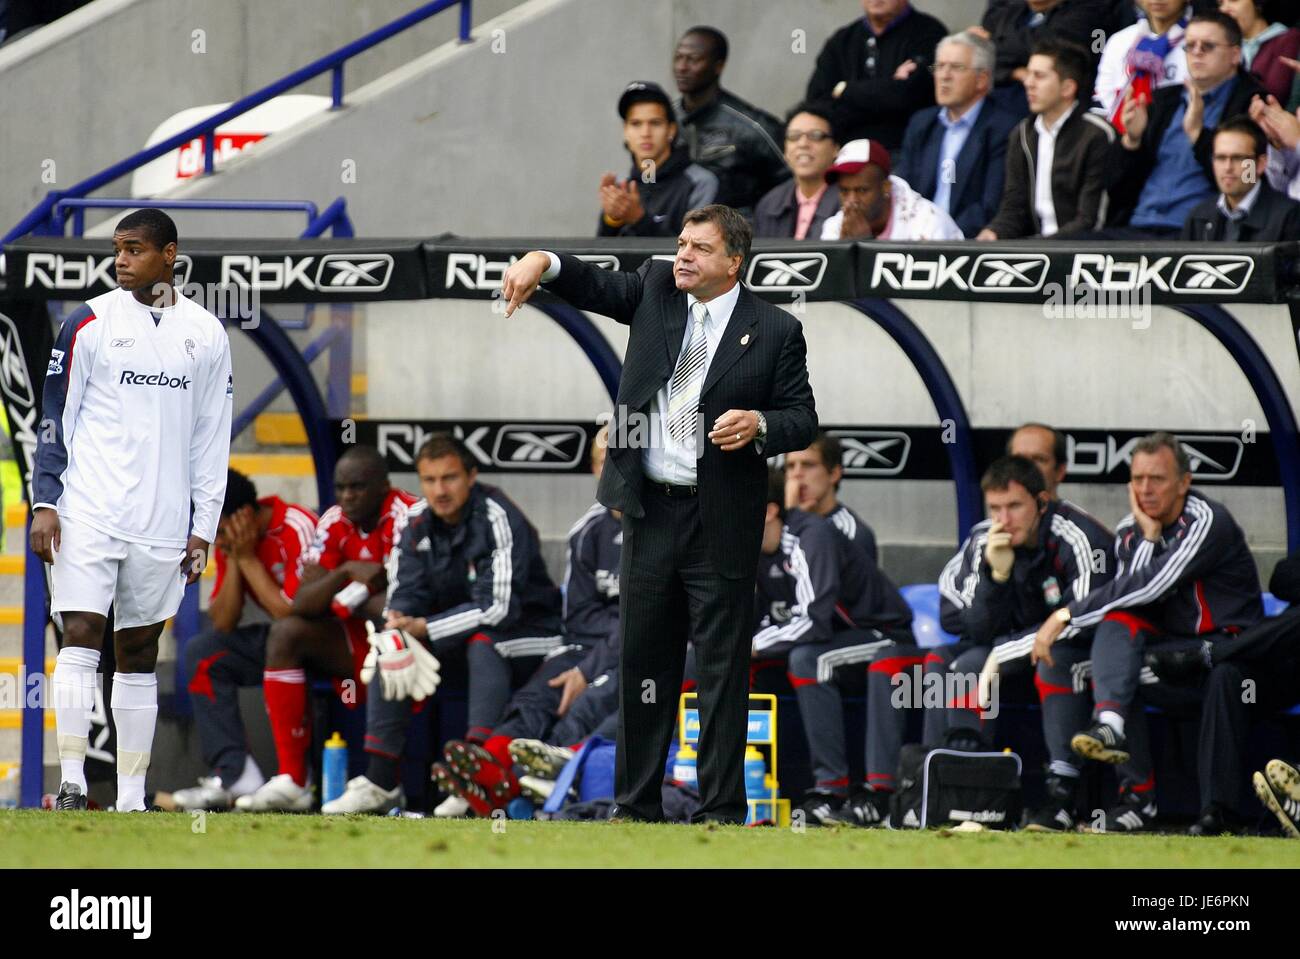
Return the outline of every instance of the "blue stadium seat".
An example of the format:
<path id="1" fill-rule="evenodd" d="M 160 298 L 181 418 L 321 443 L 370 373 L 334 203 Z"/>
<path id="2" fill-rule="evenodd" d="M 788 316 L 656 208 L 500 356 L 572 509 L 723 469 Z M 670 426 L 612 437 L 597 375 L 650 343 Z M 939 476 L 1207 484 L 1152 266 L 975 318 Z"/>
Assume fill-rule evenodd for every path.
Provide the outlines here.
<path id="1" fill-rule="evenodd" d="M 919 646 L 928 648 L 958 643 L 958 637 L 944 631 L 940 623 L 939 594 L 937 585 L 932 583 L 905 585 L 900 588 L 900 593 L 913 612 L 912 630 Z"/>
<path id="2" fill-rule="evenodd" d="M 1266 617 L 1270 617 L 1278 615 L 1285 611 L 1289 607 L 1289 603 L 1279 599 L 1269 592 L 1263 592 L 1262 597 L 1264 613 Z"/>

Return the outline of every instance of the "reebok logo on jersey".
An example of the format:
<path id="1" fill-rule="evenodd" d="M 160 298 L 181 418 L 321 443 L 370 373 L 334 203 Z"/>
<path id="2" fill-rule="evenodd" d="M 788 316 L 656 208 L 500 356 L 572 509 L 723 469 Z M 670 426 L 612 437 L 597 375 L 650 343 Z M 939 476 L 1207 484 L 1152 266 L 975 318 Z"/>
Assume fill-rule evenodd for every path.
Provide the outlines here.
<path id="1" fill-rule="evenodd" d="M 158 386 L 166 388 L 188 390 L 191 383 L 190 377 L 170 377 L 164 372 L 149 374 L 139 373 L 129 370 L 123 370 L 120 379 L 120 384 L 133 385 Z"/>
<path id="2" fill-rule="evenodd" d="M 134 338 L 116 338 L 111 341 L 110 346 L 112 348 L 129 348 L 133 346 L 135 342 Z"/>

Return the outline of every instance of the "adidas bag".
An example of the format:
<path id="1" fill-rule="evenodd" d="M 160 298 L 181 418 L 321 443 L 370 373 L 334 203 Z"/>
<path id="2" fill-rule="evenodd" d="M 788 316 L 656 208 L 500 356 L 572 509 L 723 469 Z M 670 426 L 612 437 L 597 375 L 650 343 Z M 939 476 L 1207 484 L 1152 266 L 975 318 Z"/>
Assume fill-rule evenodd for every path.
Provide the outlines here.
<path id="1" fill-rule="evenodd" d="M 976 752 L 909 744 L 900 752 L 899 789 L 891 799 L 890 824 L 892 828 L 916 828 L 937 827 L 972 821 L 989 828 L 1012 828 L 1018 825 L 1022 809 L 1020 756 L 1007 752 Z"/>

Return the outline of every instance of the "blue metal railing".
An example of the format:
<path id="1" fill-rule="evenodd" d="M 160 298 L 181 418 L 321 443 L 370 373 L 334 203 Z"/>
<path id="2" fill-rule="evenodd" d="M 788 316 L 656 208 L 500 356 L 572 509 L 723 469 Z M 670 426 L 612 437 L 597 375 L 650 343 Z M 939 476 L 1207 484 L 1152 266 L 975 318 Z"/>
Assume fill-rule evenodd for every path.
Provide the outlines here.
<path id="1" fill-rule="evenodd" d="M 55 207 L 60 200 L 85 197 L 92 192 L 132 172 L 147 163 L 199 137 L 203 139 L 205 175 L 213 173 L 215 134 L 219 126 L 248 111 L 327 72 L 331 72 L 332 102 L 335 109 L 343 103 L 343 68 L 347 60 L 453 6 L 460 6 L 459 40 L 467 43 L 471 38 L 472 0 L 437 0 L 426 4 L 230 105 L 212 116 L 62 191 L 52 191 L 0 240 L 0 245 L 7 244 L 30 233 L 41 235 L 56 234 L 54 218 Z"/>
<path id="2" fill-rule="evenodd" d="M 139 198 L 84 198 L 64 197 L 56 200 L 51 213 L 50 222 L 56 235 L 62 235 L 66 228 L 66 210 L 72 209 L 72 234 L 79 237 L 84 234 L 84 213 L 87 208 L 133 209 L 145 206 L 162 209 L 261 212 L 294 212 L 305 214 L 308 230 L 322 217 L 316 204 L 310 201 L 218 200 L 146 200 Z M 342 202 L 342 197 L 326 210 L 333 210 L 335 205 Z M 318 236 L 324 231 L 318 228 L 311 236 Z"/>

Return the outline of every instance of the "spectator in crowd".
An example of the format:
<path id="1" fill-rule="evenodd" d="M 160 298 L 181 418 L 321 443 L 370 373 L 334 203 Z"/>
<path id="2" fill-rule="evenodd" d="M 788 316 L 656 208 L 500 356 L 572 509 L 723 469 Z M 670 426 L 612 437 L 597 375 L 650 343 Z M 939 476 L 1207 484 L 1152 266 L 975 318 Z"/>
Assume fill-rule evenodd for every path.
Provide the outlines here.
<path id="1" fill-rule="evenodd" d="M 1169 648 L 1200 649 L 1204 641 L 1220 642 L 1259 623 L 1263 614 L 1257 569 L 1241 529 L 1224 506 L 1191 488 L 1191 460 L 1175 436 L 1158 431 L 1137 442 L 1133 448 L 1129 488 L 1131 512 L 1118 525 L 1114 548 L 1120 571 L 1109 583 L 1071 601 L 1043 622 L 1033 642 L 1033 659 L 1054 662 L 1054 644 L 1067 628 L 1095 629 L 1091 647 L 1095 721 L 1072 737 L 1070 746 L 1080 757 L 1120 765 L 1120 803 L 1106 815 L 1102 828 L 1109 833 L 1150 830 L 1158 815 L 1152 766 L 1138 686 L 1145 651 L 1167 643 Z"/>
<path id="2" fill-rule="evenodd" d="M 991 0 L 979 26 L 968 28 L 992 43 L 996 49 L 993 99 L 1021 119 L 1028 113 L 1024 83 L 1034 48 L 1043 41 L 1056 40 L 1074 43 L 1086 54 L 1085 73 L 1090 77 L 1096 61 L 1093 44 L 1094 31 L 1105 32 L 1107 12 L 1100 0 Z M 1091 85 L 1082 85 L 1079 96 L 1089 89 Z"/>
<path id="3" fill-rule="evenodd" d="M 896 589 L 863 551 L 820 515 L 785 506 L 799 497 L 798 481 L 773 471 L 769 478 L 769 494 L 757 583 L 759 622 L 751 650 L 756 661 L 787 659 L 812 760 L 815 785 L 801 805 L 809 825 L 827 825 L 835 821 L 875 823 L 881 818 L 856 808 L 865 801 L 860 793 L 850 794 L 842 699 L 845 688 L 861 688 L 865 665 L 880 648 L 911 641 L 911 611 Z"/>
<path id="4" fill-rule="evenodd" d="M 692 162 L 686 147 L 676 146 L 677 126 L 674 111 L 666 93 L 657 84 L 639 81 L 629 84 L 619 99 L 618 110 L 624 124 L 624 141 L 633 161 L 630 175 L 620 182 L 613 173 L 603 174 L 600 186 L 601 214 L 597 236 L 675 237 L 680 230 L 685 212 L 713 202 L 718 190 L 718 179 L 712 172 Z"/>
<path id="5" fill-rule="evenodd" d="M 777 118 L 721 88 L 720 79 L 728 57 L 728 41 L 720 31 L 704 25 L 687 30 L 676 46 L 673 61 L 674 78 L 681 97 L 674 106 L 680 119 L 680 136 L 692 161 L 710 171 L 719 179 L 715 201 L 738 209 L 750 218 L 758 198 L 790 175 L 780 144 L 781 128 Z"/>
<path id="6" fill-rule="evenodd" d="M 807 449 L 786 454 L 784 461 L 785 472 L 793 497 L 787 500 L 787 507 L 814 513 L 830 520 L 837 531 L 855 547 L 863 551 L 874 565 L 879 563 L 876 539 L 873 529 L 845 503 L 838 501 L 838 493 L 843 477 L 843 446 L 836 437 L 819 430 L 813 443 Z"/>
<path id="7" fill-rule="evenodd" d="M 1078 47 L 1061 41 L 1049 40 L 1039 44 L 1030 58 L 1024 83 L 1032 118 L 1022 119 L 1011 135 L 1007 150 L 1005 184 L 998 212 L 976 238 L 984 241 L 1031 236 L 1068 238 L 1098 228 L 1106 217 L 1106 164 L 1115 132 L 1105 120 L 1083 108 L 1078 95 L 1086 89 L 1087 57 Z"/>
<path id="8" fill-rule="evenodd" d="M 1007 142 L 1018 117 L 989 100 L 994 50 L 989 41 L 967 31 L 946 37 L 937 47 L 933 66 L 936 106 L 917 112 L 909 122 L 894 172 L 920 194 L 950 215 L 966 237 L 973 238 L 994 215 L 1003 190 Z"/>
<path id="9" fill-rule="evenodd" d="M 826 181 L 839 187 L 842 209 L 823 223 L 821 238 L 827 240 L 871 238 L 898 241 L 935 240 L 960 240 L 964 238 L 960 228 L 947 213 L 912 189 L 907 182 L 891 174 L 891 159 L 887 150 L 877 141 L 855 140 L 844 145 L 825 175 Z"/>
<path id="10" fill-rule="evenodd" d="M 784 137 L 786 162 L 793 173 L 793 182 L 785 181 L 774 187 L 760 199 L 755 209 L 754 232 L 756 237 L 807 239 L 820 237 L 823 222 L 839 210 L 839 193 L 837 187 L 826 182 L 825 173 L 834 160 L 839 148 L 833 125 L 831 104 L 824 101 L 802 103 L 795 107 L 787 118 Z"/>
<path id="11" fill-rule="evenodd" d="M 1292 113 L 1280 106 L 1274 97 L 1263 98 L 1257 97 L 1250 103 L 1249 116 L 1260 126 L 1268 140 L 1268 156 L 1267 177 L 1274 189 L 1294 199 L 1300 200 L 1300 113 Z"/>
<path id="12" fill-rule="evenodd" d="M 545 802 L 562 767 L 575 754 L 573 747 L 595 732 L 614 740 L 617 732 L 619 636 L 619 576 L 622 545 L 621 513 L 598 503 L 589 508 L 569 532 L 564 579 L 563 628 L 564 644 L 549 654 L 529 680 L 513 695 L 500 720 L 481 744 L 451 740 L 444 749 L 444 762 L 434 765 L 433 778 L 450 798 L 435 811 L 438 816 L 472 814 L 485 817 L 521 792 Z M 591 470 L 598 477 L 605 461 L 607 428 L 599 432 L 591 450 Z M 523 776 L 514 774 L 516 761 L 527 771 Z"/>
<path id="13" fill-rule="evenodd" d="M 1295 74 L 1281 59 L 1293 59 L 1300 55 L 1300 30 L 1279 22 L 1269 22 L 1265 14 L 1265 0 L 1219 0 L 1219 10 L 1237 22 L 1242 34 L 1242 67 L 1253 75 L 1268 93 L 1284 102 L 1289 98 Z"/>
<path id="14" fill-rule="evenodd" d="M 193 638 L 184 648 L 183 660 L 204 762 L 211 772 L 194 787 L 178 790 L 171 798 L 180 810 L 229 810 L 237 798 L 256 793 L 266 780 L 247 749 L 247 741 L 239 711 L 238 688 L 260 685 L 264 676 L 267 638 L 272 623 L 289 615 L 300 580 L 303 556 L 311 549 L 317 517 L 305 508 L 273 496 L 259 498 L 254 485 L 243 473 L 230 469 L 215 548 L 216 579 L 209 603 L 210 629 Z"/>
<path id="15" fill-rule="evenodd" d="M 1112 202 L 1117 208 L 1116 222 L 1122 225 L 1107 229 L 1101 236 L 1111 239 L 1175 238 L 1193 207 L 1215 194 L 1212 159 L 1214 130 L 1221 121 L 1247 111 L 1252 98 L 1262 92 L 1257 82 L 1240 68 L 1242 35 L 1235 21 L 1222 13 L 1195 15 L 1188 23 L 1184 39 L 1189 77 L 1183 88 L 1167 87 L 1156 92 L 1149 106 L 1130 94 L 1121 109 L 1125 132 L 1111 147 Z"/>
<path id="16" fill-rule="evenodd" d="M 1267 141 L 1261 128 L 1248 117 L 1238 116 L 1222 123 L 1215 132 L 1212 158 L 1219 195 L 1214 199 L 1204 201 L 1192 210 L 1184 226 L 1182 240 L 1243 242 L 1271 242 L 1300 239 L 1300 204 L 1274 189 L 1262 173 L 1268 165 Z"/>
<path id="17" fill-rule="evenodd" d="M 836 128 L 845 141 L 865 138 L 880 142 L 887 150 L 898 149 L 911 114 L 933 104 L 933 88 L 926 71 L 937 43 L 949 32 L 939 20 L 914 8 L 908 0 L 861 0 L 865 16 L 836 31 L 823 46 L 807 88 L 806 99 L 832 98 L 836 106 Z"/>
<path id="18" fill-rule="evenodd" d="M 1135 99 L 1149 104 L 1156 89 L 1183 84 L 1187 76 L 1186 54 L 1182 44 L 1191 7 L 1182 0 L 1138 0 L 1145 16 L 1111 36 L 1103 49 L 1095 83 L 1093 99 L 1101 113 L 1108 117 L 1119 133 L 1123 133 L 1122 104 L 1131 93 Z"/>
<path id="19" fill-rule="evenodd" d="M 388 566 L 385 626 L 424 644 L 440 661 L 463 653 L 469 665 L 468 740 L 480 743 L 490 734 L 509 698 L 513 660 L 535 660 L 562 645 L 560 633 L 560 596 L 542 564 L 537 533 L 520 510 L 499 489 L 477 482 L 477 465 L 463 442 L 447 433 L 435 433 L 418 450 L 416 464 L 423 496 L 398 519 Z M 371 762 L 365 775 L 371 786 L 352 798 L 367 811 L 384 812 L 403 803 L 397 765 L 403 751 L 414 698 L 387 699 L 372 687 L 368 698 L 366 743 Z M 404 660 L 378 664 L 390 677 L 419 666 L 409 655 Z"/>
<path id="20" fill-rule="evenodd" d="M 1043 475 L 1046 493 L 1049 501 L 1059 502 L 1058 487 L 1065 478 L 1068 466 L 1067 440 L 1064 434 L 1050 426 L 1040 423 L 1026 423 L 1014 430 L 1008 439 L 1004 452 L 1008 455 L 1025 457 L 1035 464 Z"/>
<path id="21" fill-rule="evenodd" d="M 1050 759 L 1047 781 L 1047 804 L 1027 816 L 1026 828 L 1045 831 L 1072 830 L 1081 763 L 1071 750 L 1071 736 L 1089 714 L 1081 664 L 1087 661 L 1089 633 L 1075 631 L 1051 661 L 1029 661 L 1039 624 L 1053 620 L 1069 602 L 1081 600 L 1110 580 L 1115 569 L 1110 532 L 1095 518 L 1069 503 L 1050 499 L 1040 467 L 1024 456 L 1005 456 L 990 466 L 980 481 L 989 518 L 974 526 L 958 553 L 946 565 L 939 579 L 942 628 L 961 637 L 961 644 L 930 650 L 924 669 L 963 679 L 943 684 L 958 695 L 947 703 L 942 727 L 968 729 L 984 743 L 992 742 L 994 717 L 979 703 L 976 676 L 997 674 L 999 703 L 1012 685 L 1031 679 L 1042 705 L 1043 731 Z"/>

